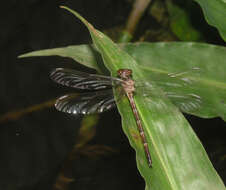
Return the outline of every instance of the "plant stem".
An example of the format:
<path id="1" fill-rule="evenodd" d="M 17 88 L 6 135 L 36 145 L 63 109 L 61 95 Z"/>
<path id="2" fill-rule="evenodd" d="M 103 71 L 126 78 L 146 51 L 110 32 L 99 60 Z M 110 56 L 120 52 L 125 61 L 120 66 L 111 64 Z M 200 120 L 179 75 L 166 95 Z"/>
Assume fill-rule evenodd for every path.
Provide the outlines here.
<path id="1" fill-rule="evenodd" d="M 135 2 L 134 2 L 132 11 L 130 13 L 126 26 L 126 30 L 129 34 L 133 35 L 136 29 L 136 27 L 143 14 L 151 1 L 152 0 L 135 0 Z"/>

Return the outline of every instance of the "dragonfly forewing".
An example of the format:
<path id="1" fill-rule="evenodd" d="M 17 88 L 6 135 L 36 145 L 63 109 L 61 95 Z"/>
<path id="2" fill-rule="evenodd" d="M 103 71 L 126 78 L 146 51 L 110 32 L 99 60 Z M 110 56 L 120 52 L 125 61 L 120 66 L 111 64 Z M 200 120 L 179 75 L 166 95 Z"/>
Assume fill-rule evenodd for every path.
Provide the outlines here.
<path id="1" fill-rule="evenodd" d="M 78 89 L 94 90 L 98 90 L 103 89 L 110 88 L 113 86 L 111 85 L 116 85 L 122 82 L 122 80 L 121 79 L 108 76 L 92 74 L 82 72 L 70 69 L 60 68 L 55 68 L 50 74 L 50 78 L 57 83 L 61 84 L 62 85 Z"/>

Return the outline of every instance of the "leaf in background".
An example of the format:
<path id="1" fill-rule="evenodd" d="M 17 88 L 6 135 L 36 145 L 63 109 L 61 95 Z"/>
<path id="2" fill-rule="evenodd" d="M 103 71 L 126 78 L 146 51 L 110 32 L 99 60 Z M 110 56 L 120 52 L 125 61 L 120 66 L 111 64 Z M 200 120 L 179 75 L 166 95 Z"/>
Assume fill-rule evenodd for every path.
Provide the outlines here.
<path id="1" fill-rule="evenodd" d="M 59 48 L 48 49 L 36 51 L 31 52 L 20 55 L 18 58 L 22 58 L 38 56 L 58 56 L 71 58 L 76 61 L 85 66 L 95 69 L 99 71 L 99 67 L 97 63 L 97 53 L 94 49 L 93 46 L 81 45 L 80 45 L 78 49 L 78 46 L 70 46 Z"/>
<path id="2" fill-rule="evenodd" d="M 153 162 L 153 168 L 149 168 L 147 162 L 144 151 L 132 112 L 129 106 L 127 98 L 125 98 L 118 104 L 118 108 L 122 117 L 123 128 L 131 144 L 135 148 L 137 155 L 137 160 L 138 168 L 141 174 L 145 178 L 146 184 L 146 190 L 157 190 L 161 189 L 168 190 L 182 189 L 186 190 L 191 189 L 203 190 L 210 189 L 225 189 L 223 184 L 210 162 L 200 142 L 181 113 L 178 110 L 164 95 L 160 89 L 158 89 L 153 82 L 148 90 L 149 90 L 150 95 L 145 97 L 137 95 L 135 101 L 143 123 L 149 146 L 150 145 Z M 123 51 L 106 36 L 97 30 L 77 13 L 66 7 L 61 7 L 68 10 L 75 15 L 86 25 L 89 30 L 95 46 L 101 54 L 106 66 L 111 72 L 113 76 L 117 75 L 116 72 L 119 68 L 129 68 L 133 70 L 134 74 L 134 79 L 140 79 L 145 77 L 144 72 L 140 70 L 135 60 L 129 55 Z"/>
<path id="3" fill-rule="evenodd" d="M 195 0 L 201 7 L 203 9 L 204 15 L 207 21 L 210 25 L 215 26 L 218 30 L 222 38 L 226 41 L 226 21 L 225 23 L 226 17 L 226 1 L 224 0 Z"/>
<path id="4" fill-rule="evenodd" d="M 176 42 L 172 43 L 147 43 L 127 44 L 122 48 L 131 55 L 139 64 L 139 68 L 143 68 L 145 71 L 145 79 L 148 81 L 155 81 L 156 85 L 162 88 L 164 92 L 168 95 L 172 102 L 176 105 L 183 111 L 187 113 L 206 118 L 216 117 L 220 117 L 226 121 L 226 48 L 224 47 L 200 43 L 189 43 Z"/>
<path id="5" fill-rule="evenodd" d="M 172 31 L 180 40 L 185 41 L 199 41 L 203 38 L 202 37 L 201 33 L 192 26 L 188 13 L 180 7 L 175 4 L 171 1 L 166 1 L 166 3 L 168 11 L 170 18 L 169 17 L 170 22 L 170 26 Z"/>
<path id="6" fill-rule="evenodd" d="M 81 124 L 81 128 L 79 129 L 78 138 L 76 140 L 76 145 L 73 147 L 76 149 L 80 148 L 87 144 L 88 142 L 92 140 L 96 133 L 96 126 L 98 123 L 99 119 L 99 115 L 95 114 L 91 114 L 93 115 L 88 115 L 84 117 Z"/>

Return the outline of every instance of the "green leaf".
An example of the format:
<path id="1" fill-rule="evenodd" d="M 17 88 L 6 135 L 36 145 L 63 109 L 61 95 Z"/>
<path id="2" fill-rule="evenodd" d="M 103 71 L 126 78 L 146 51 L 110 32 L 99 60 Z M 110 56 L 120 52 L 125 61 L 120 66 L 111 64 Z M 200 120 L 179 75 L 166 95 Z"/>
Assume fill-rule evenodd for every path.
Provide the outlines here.
<path id="1" fill-rule="evenodd" d="M 83 65 L 97 70 L 100 71 L 99 67 L 97 63 L 97 58 L 98 58 L 96 50 L 94 50 L 93 46 L 81 45 L 79 46 L 69 46 L 61 48 L 46 49 L 44 50 L 35 51 L 23 54 L 18 57 L 19 58 L 23 58 L 37 56 L 58 56 L 71 58 L 76 61 Z"/>
<path id="2" fill-rule="evenodd" d="M 149 168 L 145 156 L 144 151 L 132 112 L 129 106 L 128 99 L 124 98 L 121 102 L 118 103 L 118 108 L 122 118 L 123 128 L 131 144 L 136 150 L 138 168 L 146 183 L 146 189 L 157 190 L 161 189 L 168 190 L 182 189 L 186 190 L 191 189 L 203 190 L 210 189 L 225 189 L 223 184 L 210 162 L 200 142 L 181 113 L 178 110 L 165 96 L 159 88 L 153 83 L 145 90 L 149 91 L 148 96 L 140 96 L 138 91 L 135 100 L 143 124 L 152 155 L 153 163 L 153 168 Z M 145 76 L 144 71 L 140 70 L 135 60 L 128 54 L 122 50 L 106 36 L 96 29 L 77 13 L 66 7 L 63 7 L 75 15 L 86 25 L 89 30 L 95 46 L 101 54 L 106 66 L 111 72 L 113 76 L 116 76 L 118 68 L 129 68 L 133 70 L 133 75 L 134 79 L 140 79 Z"/>
<path id="3" fill-rule="evenodd" d="M 224 0 L 195 0 L 201 7 L 203 10 L 205 18 L 209 24 L 217 28 L 222 38 L 226 41 L 226 24 L 225 20 L 226 16 L 226 1 Z"/>
<path id="4" fill-rule="evenodd" d="M 225 62 L 226 58 L 226 48 L 224 47 L 201 43 L 190 43 L 174 42 L 172 43 L 146 43 L 128 44 L 123 46 L 123 49 L 131 55 L 138 63 L 140 69 L 145 69 L 145 80 L 150 81 L 155 81 L 156 84 L 163 89 L 173 103 L 177 106 L 184 112 L 205 118 L 220 117 L 226 121 L 226 66 Z"/>
<path id="5" fill-rule="evenodd" d="M 180 40 L 185 41 L 200 41 L 202 38 L 202 36 L 200 32 L 193 27 L 191 23 L 190 18 L 187 12 L 175 4 L 171 1 L 166 1 L 166 3 L 170 19 L 170 26 L 172 31 Z"/>
<path id="6" fill-rule="evenodd" d="M 226 48 L 219 46 L 201 43 L 188 43 L 176 42 L 164 43 L 136 43 L 120 44 L 120 47 L 134 58 L 138 64 L 139 69 L 146 70 L 145 75 L 147 75 L 145 78 L 146 81 L 154 81 L 168 96 L 173 103 L 180 108 L 183 112 L 205 118 L 220 117 L 226 121 L 226 70 L 226 66 L 225 62 L 226 58 Z M 78 45 L 74 46 L 69 46 L 64 48 L 60 48 L 38 51 L 22 55 L 21 57 L 35 56 L 56 55 L 70 57 L 84 65 L 100 71 L 96 53 L 93 52 L 93 46 L 89 45 Z M 170 77 L 169 73 L 176 73 L 177 77 Z M 199 68 L 198 70 L 194 70 L 194 68 Z"/>

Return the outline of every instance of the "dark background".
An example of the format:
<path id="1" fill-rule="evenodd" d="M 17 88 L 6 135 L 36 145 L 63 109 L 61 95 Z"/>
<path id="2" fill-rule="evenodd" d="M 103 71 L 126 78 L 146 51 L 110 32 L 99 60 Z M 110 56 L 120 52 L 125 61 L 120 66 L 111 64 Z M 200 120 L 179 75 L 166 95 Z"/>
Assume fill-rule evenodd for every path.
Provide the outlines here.
<path id="1" fill-rule="evenodd" d="M 98 29 L 103 31 L 118 26 L 124 26 L 132 6 L 132 0 L 99 0 L 95 1 L 85 0 L 52 1 L 42 0 L 23 0 L 17 1 L 9 0 L 1 3 L 0 14 L 0 46 L 1 50 L 0 63 L 0 116 L 8 112 L 25 108 L 57 97 L 71 90 L 57 86 L 49 78 L 49 71 L 56 67 L 78 68 L 83 70 L 73 60 L 56 57 L 18 59 L 17 55 L 36 50 L 59 47 L 76 44 L 91 43 L 88 31 L 80 21 L 64 10 L 60 9 L 58 5 L 65 5 L 77 11 Z M 58 112 L 53 107 L 28 114 L 15 120 L 10 120 L 0 123 L 0 189 L 8 190 L 17 189 L 39 190 L 51 189 L 63 162 L 73 147 L 81 121 L 81 117 L 73 117 Z M 73 165 L 74 181 L 70 184 L 70 188 L 83 190 L 90 189 L 144 189 L 144 182 L 136 168 L 134 153 L 121 129 L 120 117 L 116 109 L 102 114 L 97 127 L 97 134 L 90 144 L 104 144 L 118 151 L 93 160 L 80 156 Z M 225 123 L 220 119 L 202 119 L 192 116 L 186 116 L 202 142 L 214 166 L 222 179 L 226 182 L 226 156 Z M 209 42 L 222 44 L 216 31 L 205 23 L 203 25 L 211 32 Z M 202 16 L 201 10 L 196 5 L 195 10 Z M 141 28 L 148 24 L 141 23 Z M 145 22 L 149 21 L 146 17 Z"/>

